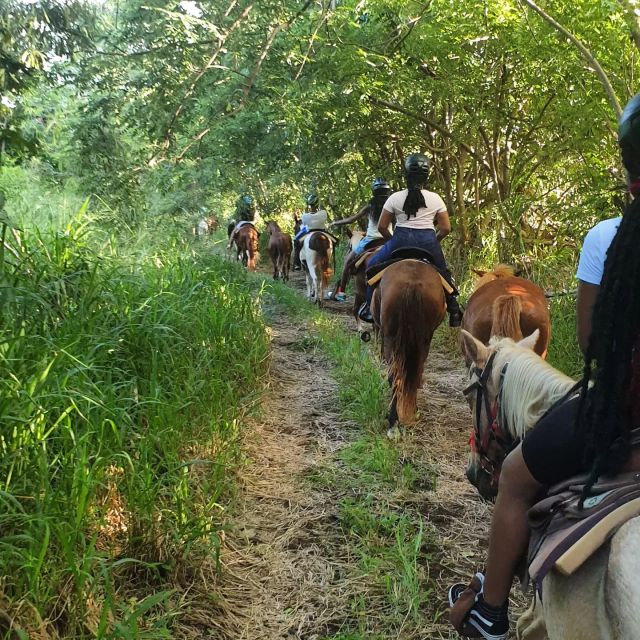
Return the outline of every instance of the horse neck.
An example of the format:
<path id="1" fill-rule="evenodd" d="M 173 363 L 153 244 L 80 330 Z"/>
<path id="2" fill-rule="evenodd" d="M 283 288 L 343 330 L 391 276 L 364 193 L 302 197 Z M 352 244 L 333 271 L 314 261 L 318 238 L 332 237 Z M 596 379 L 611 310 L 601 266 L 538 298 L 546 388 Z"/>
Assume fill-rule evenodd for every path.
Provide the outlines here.
<path id="1" fill-rule="evenodd" d="M 557 401 L 567 394 L 576 382 L 550 365 L 531 350 L 515 347 L 499 350 L 494 363 L 494 376 L 499 378 L 507 364 L 500 392 L 500 419 L 502 427 L 516 438 L 522 438 L 529 429 L 533 428 L 548 409 Z"/>

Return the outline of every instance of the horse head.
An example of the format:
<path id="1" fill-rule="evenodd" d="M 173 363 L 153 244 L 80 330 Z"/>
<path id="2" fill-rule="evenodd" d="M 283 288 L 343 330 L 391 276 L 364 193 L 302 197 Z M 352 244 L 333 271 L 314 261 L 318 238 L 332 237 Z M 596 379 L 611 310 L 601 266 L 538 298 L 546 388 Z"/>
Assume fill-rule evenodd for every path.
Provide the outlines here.
<path id="1" fill-rule="evenodd" d="M 282 231 L 278 223 L 274 220 L 271 220 L 266 223 L 266 231 L 269 236 L 270 236 L 275 233 L 280 232 Z"/>
<path id="2" fill-rule="evenodd" d="M 537 328 L 532 334 L 516 343 L 508 338 L 493 338 L 488 347 L 466 331 L 462 330 L 462 340 L 471 359 L 467 385 L 463 392 L 466 397 L 472 412 L 473 429 L 470 438 L 471 453 L 466 473 L 468 479 L 476 487 L 483 498 L 491 501 L 497 495 L 499 478 L 503 461 L 512 449 L 516 447 L 528 429 L 533 427 L 542 415 L 546 407 L 564 394 L 573 381 L 540 358 L 533 350 L 539 335 Z"/>

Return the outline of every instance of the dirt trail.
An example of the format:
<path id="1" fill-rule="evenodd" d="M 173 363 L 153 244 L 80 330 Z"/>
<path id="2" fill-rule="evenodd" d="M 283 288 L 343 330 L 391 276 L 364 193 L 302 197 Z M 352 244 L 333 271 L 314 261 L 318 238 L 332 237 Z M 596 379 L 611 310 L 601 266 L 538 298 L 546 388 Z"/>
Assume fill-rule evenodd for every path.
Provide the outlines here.
<path id="1" fill-rule="evenodd" d="M 318 487 L 306 480 L 315 470 L 330 472 L 341 464 L 336 452 L 357 437 L 361 428 L 341 418 L 330 364 L 320 352 L 307 349 L 309 332 L 282 316 L 272 323 L 272 355 L 269 386 L 259 419 L 250 423 L 246 439 L 247 466 L 241 472 L 239 497 L 222 555 L 223 575 L 213 637 L 247 640 L 293 638 L 308 640 L 331 637 L 353 626 L 353 599 L 367 592 L 367 580 L 353 571 L 355 558 L 337 518 L 343 494 L 338 488 Z M 400 507 L 418 508 L 434 540 L 429 563 L 429 580 L 436 585 L 424 617 L 432 621 L 419 636 L 400 633 L 375 635 L 365 637 L 457 638 L 440 616 L 445 609 L 446 587 L 453 581 L 468 578 L 481 561 L 483 551 L 478 545 L 488 525 L 489 509 L 477 497 L 463 475 L 470 413 L 459 392 L 464 377 L 459 363 L 435 350 L 430 355 L 420 402 L 419 423 L 409 431 L 400 446 L 402 455 L 422 467 L 437 469 L 437 484 L 402 493 Z M 331 303 L 325 311 L 341 315 L 350 331 L 356 326 L 347 314 L 351 304 Z M 301 289 L 303 279 L 295 273 L 293 285 Z"/>

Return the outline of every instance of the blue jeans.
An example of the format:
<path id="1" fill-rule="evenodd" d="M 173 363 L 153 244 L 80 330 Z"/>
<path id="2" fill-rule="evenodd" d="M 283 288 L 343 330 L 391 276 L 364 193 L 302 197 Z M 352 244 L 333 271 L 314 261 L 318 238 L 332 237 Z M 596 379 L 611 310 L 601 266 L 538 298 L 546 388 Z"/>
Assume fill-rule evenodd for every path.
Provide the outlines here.
<path id="1" fill-rule="evenodd" d="M 392 252 L 398 249 L 406 247 L 417 247 L 429 251 L 433 258 L 433 263 L 446 279 L 451 280 L 451 274 L 448 268 L 439 243 L 437 239 L 435 230 L 429 229 L 415 229 L 395 226 L 394 234 L 383 246 L 369 261 L 367 267 L 368 268 L 386 261 L 390 259 Z M 370 305 L 373 294 L 373 288 L 367 284 L 366 297 L 367 304 Z"/>

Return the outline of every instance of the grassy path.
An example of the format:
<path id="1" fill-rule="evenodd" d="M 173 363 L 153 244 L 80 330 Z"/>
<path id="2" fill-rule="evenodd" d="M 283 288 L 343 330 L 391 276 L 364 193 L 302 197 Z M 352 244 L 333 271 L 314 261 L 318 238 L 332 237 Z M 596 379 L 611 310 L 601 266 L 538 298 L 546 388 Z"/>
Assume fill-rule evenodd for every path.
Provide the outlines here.
<path id="1" fill-rule="evenodd" d="M 245 445 L 248 460 L 240 476 L 241 491 L 223 553 L 223 577 L 216 636 L 231 639 L 311 639 L 360 640 L 372 638 L 457 638 L 443 618 L 447 585 L 468 577 L 481 564 L 490 508 L 479 500 L 464 477 L 469 421 L 468 409 L 459 391 L 463 385 L 462 364 L 452 351 L 450 330 L 441 328 L 427 365 L 424 386 L 420 396 L 418 421 L 396 445 L 381 436 L 385 388 L 374 345 L 365 346 L 356 339 L 347 304 L 330 304 L 321 314 L 308 308 L 309 303 L 281 287 L 274 287 L 272 308 L 266 310 L 272 333 L 270 380 L 260 416 L 249 425 Z M 301 290 L 302 279 L 297 273 L 292 286 Z"/>

